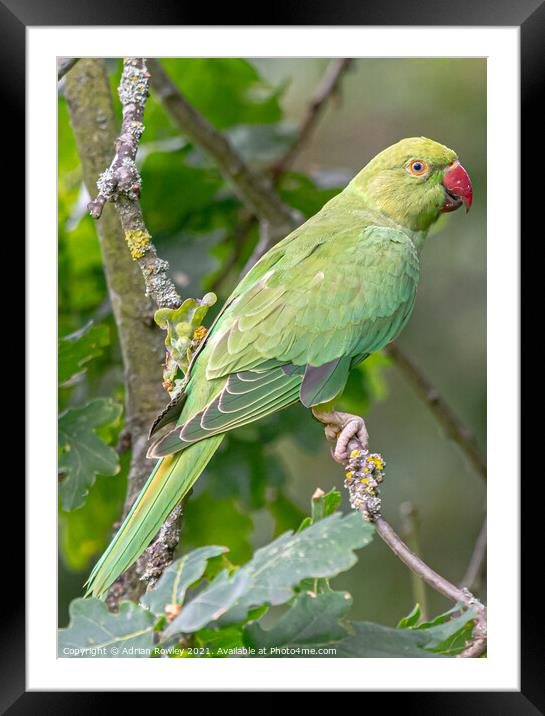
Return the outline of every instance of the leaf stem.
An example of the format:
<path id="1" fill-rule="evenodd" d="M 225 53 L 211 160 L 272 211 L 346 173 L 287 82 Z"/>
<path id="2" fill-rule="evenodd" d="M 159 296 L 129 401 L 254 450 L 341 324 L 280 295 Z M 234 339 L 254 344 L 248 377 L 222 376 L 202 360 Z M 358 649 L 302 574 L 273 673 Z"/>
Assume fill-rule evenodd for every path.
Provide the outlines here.
<path id="1" fill-rule="evenodd" d="M 275 182 L 291 167 L 297 156 L 308 142 L 329 100 L 338 95 L 343 77 L 353 62 L 352 58 L 339 58 L 331 60 L 327 67 L 326 71 L 308 104 L 307 110 L 299 129 L 295 140 L 282 157 L 271 168 L 272 177 Z"/>
<path id="2" fill-rule="evenodd" d="M 149 475 L 150 464 L 146 457 L 148 427 L 165 402 L 160 379 L 164 342 L 160 331 L 150 318 L 154 314 L 150 294 L 159 303 L 170 305 L 177 300 L 175 288 L 166 275 L 167 264 L 158 258 L 151 246 L 145 257 L 134 260 L 127 249 L 126 229 L 146 231 L 134 185 L 126 182 L 137 148 L 136 134 L 145 104 L 145 96 L 142 90 L 136 90 L 131 103 L 128 85 L 124 90 L 123 124 L 120 135 L 117 129 L 111 91 L 103 59 L 81 58 L 64 78 L 64 91 L 86 186 L 92 194 L 98 174 L 109 164 L 117 213 L 107 201 L 109 197 L 99 193 L 94 205 L 98 216 L 96 226 L 102 250 L 104 270 L 119 337 L 125 374 L 125 440 L 131 444 L 131 460 L 124 511 L 126 515 Z M 109 608 L 115 610 L 121 599 L 138 599 L 145 586 L 136 573 L 136 567 L 131 567 L 112 586 L 107 601 Z M 142 58 L 128 58 L 124 67 L 124 82 L 133 75 L 141 78 L 145 70 Z M 130 196 L 120 195 L 125 183 Z M 151 271 L 147 282 L 144 269 Z M 114 145 L 116 150 L 113 162 L 111 158 Z M 171 550 L 171 544 L 165 544 L 165 550 Z"/>

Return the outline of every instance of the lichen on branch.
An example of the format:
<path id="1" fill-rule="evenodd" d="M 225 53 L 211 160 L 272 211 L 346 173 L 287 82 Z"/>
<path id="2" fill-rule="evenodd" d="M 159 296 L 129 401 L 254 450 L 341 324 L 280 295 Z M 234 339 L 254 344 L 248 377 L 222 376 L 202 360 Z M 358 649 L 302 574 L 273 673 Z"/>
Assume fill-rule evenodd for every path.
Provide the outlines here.
<path id="1" fill-rule="evenodd" d="M 378 534 L 395 555 L 414 573 L 439 593 L 454 602 L 477 610 L 477 616 L 473 636 L 459 656 L 463 658 L 477 658 L 486 651 L 487 641 L 487 609 L 468 589 L 458 587 L 436 572 L 411 550 L 381 514 L 380 487 L 384 479 L 385 460 L 379 453 L 370 453 L 357 438 L 352 438 L 348 445 L 348 457 L 344 460 L 345 478 L 345 486 L 348 490 L 351 507 L 362 513 L 364 519 L 373 523 Z"/>
<path id="2" fill-rule="evenodd" d="M 101 247 L 103 265 L 122 355 L 125 380 L 125 409 L 124 442 L 131 445 L 131 458 L 124 511 L 126 515 L 149 475 L 150 464 L 147 458 L 147 432 L 156 414 L 164 406 L 164 392 L 160 383 L 161 365 L 163 354 L 162 336 L 156 325 L 148 320 L 154 310 L 150 298 L 145 295 L 144 286 L 138 265 L 132 260 L 127 249 L 119 214 L 109 202 L 95 224 Z M 64 91 L 86 187 L 92 193 L 98 175 L 110 161 L 118 130 L 116 123 L 112 95 L 104 59 L 82 58 L 63 79 Z M 120 598 L 137 599 L 145 587 L 133 570 L 128 570 L 122 583 L 116 585 L 114 596 L 108 603 L 114 608 Z"/>
<path id="3" fill-rule="evenodd" d="M 146 458 L 148 429 L 163 405 L 160 383 L 151 366 L 160 364 L 160 360 L 146 360 L 146 350 L 158 347 L 156 327 L 152 339 L 138 340 L 136 333 L 143 330 L 151 331 L 149 298 L 164 312 L 180 310 L 189 302 L 198 306 L 192 317 L 192 334 L 188 340 L 187 351 L 193 350 L 196 343 L 195 330 L 202 320 L 208 307 L 215 302 L 215 294 L 210 294 L 200 301 L 188 298 L 184 305 L 168 273 L 169 264 L 158 256 L 150 233 L 145 224 L 139 200 L 141 180 L 135 161 L 139 142 L 144 130 L 143 117 L 148 94 L 149 76 L 144 58 L 125 58 L 118 92 L 122 107 L 122 124 L 120 133 L 115 142 L 115 155 L 107 169 L 97 179 L 98 195 L 88 206 L 90 213 L 97 221 L 97 228 L 105 250 L 105 268 L 125 363 L 127 406 L 127 427 L 132 453 L 124 515 L 128 512 L 151 470 Z M 66 92 L 79 151 L 88 187 L 92 184 L 98 172 L 107 162 L 116 124 L 103 60 L 82 60 L 69 77 Z M 114 583 L 107 598 L 108 607 L 115 609 L 122 598 L 137 598 L 146 584 L 151 587 L 172 559 L 180 534 L 182 507 L 178 506 L 170 515 L 154 541 L 137 562 Z M 134 264 L 139 266 L 145 285 L 145 296 L 140 283 L 134 276 Z M 107 118 L 101 123 L 108 126 L 109 138 L 104 137 L 98 117 Z M 104 209 L 109 202 L 115 206 L 117 217 Z"/>
<path id="4" fill-rule="evenodd" d="M 115 155 L 110 165 L 97 179 L 98 196 L 87 205 L 90 213 L 96 220 L 101 216 L 104 206 L 109 201 L 115 203 L 123 230 L 125 239 L 132 259 L 138 263 L 143 275 L 147 293 L 158 307 L 177 308 L 182 302 L 174 284 L 168 274 L 169 264 L 158 256 L 150 234 L 145 224 L 139 200 L 142 182 L 136 163 L 136 156 L 140 139 L 144 131 L 143 117 L 148 94 L 150 77 L 144 58 L 125 58 L 118 93 L 122 106 L 122 124 L 120 134 L 116 142 Z"/>

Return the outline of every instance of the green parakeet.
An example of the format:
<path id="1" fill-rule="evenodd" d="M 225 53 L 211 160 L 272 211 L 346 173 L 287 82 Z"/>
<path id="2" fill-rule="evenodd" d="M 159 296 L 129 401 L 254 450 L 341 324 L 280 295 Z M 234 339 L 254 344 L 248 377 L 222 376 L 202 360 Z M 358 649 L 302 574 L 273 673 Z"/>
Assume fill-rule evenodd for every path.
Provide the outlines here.
<path id="1" fill-rule="evenodd" d="M 465 205 L 467 211 L 472 203 L 471 181 L 454 151 L 432 140 L 423 137 L 404 139 L 381 152 L 362 169 L 341 193 L 332 199 L 316 214 L 272 248 L 253 267 L 234 290 L 192 360 L 183 395 L 160 416 L 152 431 L 174 422 L 175 428 L 152 444 L 148 455 L 159 460 L 119 531 L 91 573 L 87 592 L 99 597 L 145 550 L 170 512 L 190 490 L 221 443 L 225 432 L 259 419 L 299 400 L 308 408 L 331 402 L 343 391 L 350 369 L 397 337 L 412 313 L 419 279 L 419 254 L 428 230 L 441 214 Z"/>

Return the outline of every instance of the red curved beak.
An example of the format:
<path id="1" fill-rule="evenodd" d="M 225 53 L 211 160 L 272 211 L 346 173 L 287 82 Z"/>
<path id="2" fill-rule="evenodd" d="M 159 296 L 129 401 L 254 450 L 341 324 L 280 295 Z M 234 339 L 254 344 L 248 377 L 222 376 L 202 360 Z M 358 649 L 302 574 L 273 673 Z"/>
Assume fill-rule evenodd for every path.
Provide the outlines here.
<path id="1" fill-rule="evenodd" d="M 466 171 L 460 163 L 456 160 L 446 171 L 443 178 L 443 183 L 446 198 L 445 203 L 441 210 L 443 212 L 450 212 L 460 207 L 462 203 L 465 205 L 467 214 L 472 204 L 472 185 L 469 176 Z"/>

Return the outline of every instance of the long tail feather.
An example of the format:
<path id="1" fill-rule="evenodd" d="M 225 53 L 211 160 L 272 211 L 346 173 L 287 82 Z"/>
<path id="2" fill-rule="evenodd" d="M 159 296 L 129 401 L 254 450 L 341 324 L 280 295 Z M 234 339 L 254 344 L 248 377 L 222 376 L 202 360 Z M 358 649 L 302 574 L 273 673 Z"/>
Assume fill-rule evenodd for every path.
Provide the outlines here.
<path id="1" fill-rule="evenodd" d="M 221 434 L 206 439 L 191 446 L 179 453 L 159 460 L 144 487 L 122 525 L 105 552 L 92 571 L 87 583 L 87 595 L 101 597 L 122 572 L 126 570 L 143 552 L 154 537 L 169 514 L 188 492 L 196 481 L 219 446 L 223 438 Z"/>

